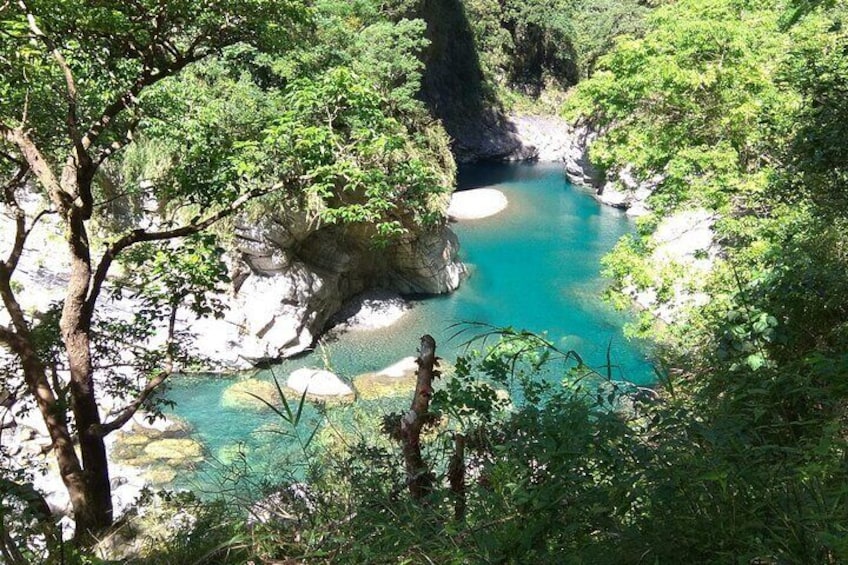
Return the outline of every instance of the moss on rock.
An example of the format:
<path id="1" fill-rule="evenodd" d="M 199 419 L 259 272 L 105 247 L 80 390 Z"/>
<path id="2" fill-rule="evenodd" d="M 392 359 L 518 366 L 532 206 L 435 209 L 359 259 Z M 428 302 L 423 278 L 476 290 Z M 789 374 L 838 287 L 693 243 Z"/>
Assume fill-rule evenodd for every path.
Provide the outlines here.
<path id="1" fill-rule="evenodd" d="M 415 376 L 394 377 L 383 375 L 379 373 L 366 373 L 353 378 L 353 385 L 358 397 L 362 399 L 368 400 L 386 397 L 392 397 L 410 395 L 414 392 L 416 380 Z"/>
<path id="2" fill-rule="evenodd" d="M 271 404 L 275 404 L 279 401 L 277 387 L 271 382 L 254 378 L 236 382 L 225 389 L 221 398 L 221 404 L 224 408 L 259 411 L 268 410 L 268 406 L 261 399 L 265 400 Z"/>
<path id="3" fill-rule="evenodd" d="M 154 461 L 167 461 L 171 464 L 178 464 L 199 462 L 203 457 L 203 447 L 199 442 L 189 439 L 161 439 L 150 442 L 144 449 L 144 455 Z"/>

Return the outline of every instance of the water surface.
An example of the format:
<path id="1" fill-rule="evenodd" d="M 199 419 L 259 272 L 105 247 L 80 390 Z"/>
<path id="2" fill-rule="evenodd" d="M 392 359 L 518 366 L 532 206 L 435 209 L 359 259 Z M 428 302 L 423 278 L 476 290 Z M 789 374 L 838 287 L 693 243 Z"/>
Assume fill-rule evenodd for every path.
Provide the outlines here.
<path id="1" fill-rule="evenodd" d="M 652 374 L 643 349 L 625 339 L 621 329 L 626 319 L 599 299 L 606 282 L 600 277 L 600 259 L 633 225 L 621 211 L 600 205 L 583 190 L 569 184 L 564 178 L 561 165 L 479 165 L 460 168 L 459 189 L 490 187 L 504 191 L 509 201 L 508 209 L 490 218 L 453 224 L 461 243 L 461 257 L 469 269 L 469 276 L 457 292 L 443 296 L 413 300 L 414 309 L 390 329 L 345 334 L 323 346 L 320 351 L 283 364 L 274 371 L 282 380 L 293 369 L 304 366 L 327 366 L 345 379 L 378 370 L 415 353 L 421 335 L 429 333 L 437 340 L 439 356 L 452 360 L 459 351 L 464 339 L 450 339 L 456 332 L 456 323 L 473 321 L 543 333 L 560 348 L 577 350 L 589 364 L 598 367 L 605 365 L 608 347 L 614 365 L 613 376 L 643 385 L 651 382 Z M 192 378 L 173 382 L 170 397 L 178 403 L 174 413 L 191 423 L 213 456 L 229 461 L 241 443 L 253 465 L 273 467 L 275 459 L 296 450 L 289 439 L 261 430 L 275 420 L 271 414 L 228 409 L 220 405 L 221 392 L 233 382 L 229 379 Z M 374 411 L 390 410 L 385 404 L 374 403 Z M 260 378 L 271 378 L 266 371 Z"/>

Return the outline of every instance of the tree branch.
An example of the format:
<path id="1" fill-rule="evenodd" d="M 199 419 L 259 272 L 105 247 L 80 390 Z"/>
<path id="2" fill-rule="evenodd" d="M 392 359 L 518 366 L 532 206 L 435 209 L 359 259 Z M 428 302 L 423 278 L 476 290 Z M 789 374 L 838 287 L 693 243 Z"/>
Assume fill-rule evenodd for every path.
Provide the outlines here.
<path id="1" fill-rule="evenodd" d="M 17 188 L 21 186 L 29 171 L 28 165 L 23 165 L 13 179 L 6 184 L 3 190 L 5 202 L 12 210 L 16 224 L 16 230 L 14 243 L 9 255 L 5 262 L 5 267 L 10 277 L 16 268 L 24 247 L 29 232 L 26 228 L 26 216 L 24 211 L 15 198 L 15 192 Z"/>
<path id="2" fill-rule="evenodd" d="M 162 80 L 177 73 L 188 65 L 203 58 L 204 54 L 193 54 L 175 59 L 172 65 L 164 69 L 152 69 L 149 65 L 129 88 L 105 107 L 99 119 L 94 122 L 82 140 L 83 147 L 87 149 L 92 146 L 118 115 L 123 111 L 133 106 L 137 100 L 138 95 L 146 88 L 153 85 Z"/>
<path id="3" fill-rule="evenodd" d="M 20 160 L 9 153 L 2 151 L 0 151 L 0 157 L 9 161 L 19 166 L 23 165 L 24 161 Z M 2 127 L 2 124 L 0 124 L 0 127 Z"/>
<path id="4" fill-rule="evenodd" d="M 68 194 L 63 191 L 52 169 L 37 146 L 21 128 L 10 128 L 0 121 L 0 137 L 17 146 L 29 167 L 47 192 L 56 209 L 64 214 L 71 209 L 73 202 Z"/>
<path id="5" fill-rule="evenodd" d="M 99 433 L 103 438 L 110 433 L 120 429 L 127 423 L 150 396 L 167 378 L 171 374 L 169 370 L 162 370 L 155 376 L 150 379 L 145 387 L 132 403 L 125 408 L 113 419 L 101 425 L 99 429 Z"/>
<path id="6" fill-rule="evenodd" d="M 76 82 L 69 64 L 58 47 L 39 27 L 34 14 L 23 0 L 19 0 L 19 4 L 26 14 L 27 21 L 32 34 L 44 43 L 51 53 L 63 74 L 66 83 L 67 105 L 68 106 L 66 120 L 69 134 L 73 143 L 77 156 L 78 164 L 85 168 L 90 164 L 90 160 L 82 144 L 77 113 L 77 99 L 78 95 Z"/>
<path id="7" fill-rule="evenodd" d="M 150 396 L 173 372 L 173 340 L 175 332 L 178 304 L 172 302 L 169 320 L 168 334 L 166 344 L 166 357 L 165 368 L 149 380 L 141 392 L 132 403 L 122 410 L 116 417 L 100 426 L 100 434 L 102 438 L 112 432 L 117 430 L 124 426 L 147 400 Z"/>
<path id="8" fill-rule="evenodd" d="M 420 502 L 431 490 L 433 482 L 433 475 L 423 458 L 421 451 L 420 439 L 422 428 L 430 417 L 429 406 L 433 391 L 433 381 L 439 374 L 435 368 L 436 362 L 435 350 L 436 346 L 435 341 L 430 335 L 422 336 L 419 350 L 416 388 L 410 409 L 401 419 L 400 426 L 400 434 L 407 477 L 407 485 L 413 499 Z"/>
<path id="9" fill-rule="evenodd" d="M 276 185 L 268 189 L 253 189 L 238 198 L 225 208 L 202 219 L 180 227 L 169 230 L 151 232 L 141 229 L 134 230 L 126 234 L 113 243 L 106 251 L 101 259 L 94 276 L 89 296 L 86 302 L 86 315 L 90 319 L 109 270 L 114 259 L 125 249 L 137 243 L 167 240 L 196 234 L 238 211 L 246 202 L 279 189 L 282 185 Z"/>
<path id="10" fill-rule="evenodd" d="M 19 342 L 20 338 L 15 332 L 4 326 L 0 326 L 0 343 L 4 344 L 10 348 L 15 350 Z"/>
<path id="11" fill-rule="evenodd" d="M 7 261 L 0 262 L 0 297 L 10 317 L 12 323 L 17 333 L 10 333 L 3 338 L 0 333 L 0 338 L 15 349 L 15 345 L 10 340 L 12 335 L 17 339 L 29 336 L 29 325 L 11 286 L 11 281 L 13 272 L 17 266 L 28 233 L 25 228 L 25 216 L 19 207 L 16 213 L 16 232 L 14 244 Z M 15 207 L 18 203 L 12 199 Z M 21 347 L 20 343 L 16 347 Z"/>
<path id="12" fill-rule="evenodd" d="M 136 118 L 127 128 L 127 132 L 121 140 L 115 141 L 107 147 L 101 150 L 95 158 L 96 167 L 98 167 L 108 158 L 115 153 L 119 151 L 127 145 L 133 142 L 134 138 L 133 132 L 138 125 L 140 120 Z"/>

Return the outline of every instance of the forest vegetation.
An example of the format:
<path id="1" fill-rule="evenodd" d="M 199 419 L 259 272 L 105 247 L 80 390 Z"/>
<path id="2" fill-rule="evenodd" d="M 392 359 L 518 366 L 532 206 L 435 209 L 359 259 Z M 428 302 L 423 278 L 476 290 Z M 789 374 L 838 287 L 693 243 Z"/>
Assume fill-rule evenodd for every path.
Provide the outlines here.
<path id="1" fill-rule="evenodd" d="M 231 468 L 232 490 L 212 500 L 188 493 L 152 494 L 120 525 L 146 533 L 128 563 L 340 562 L 361 563 L 837 563 L 848 561 L 848 241 L 848 31 L 848 3 L 841 0 L 527 0 L 369 0 L 157 2 L 151 0 L 87 3 L 34 0 L 0 3 L 0 183 L 18 235 L 0 266 L 0 294 L 10 318 L 0 328 L 0 342 L 9 350 L 0 393 L 19 395 L 44 414 L 77 518 L 76 544 L 61 544 L 24 470 L 0 464 L 0 548 L 5 561 L 104 562 L 91 547 L 113 524 L 103 436 L 119 428 L 133 411 L 165 400 L 151 392 L 176 366 L 191 367 L 189 346 L 174 334 L 156 350 L 138 349 L 133 375 L 109 374 L 108 387 L 128 400 L 128 411 L 101 422 L 95 401 L 93 372 L 116 363 L 115 338 L 139 344 L 174 317 L 178 297 L 199 315 L 215 315 L 219 308 L 207 295 L 227 278 L 221 259 L 231 217 L 283 206 L 321 216 L 322 221 L 371 225 L 377 246 L 415 225 L 439 223 L 455 171 L 449 138 L 420 93 L 432 52 L 426 20 L 460 6 L 477 55 L 480 101 L 505 108 L 549 108 L 598 131 L 590 156 L 601 172 L 629 169 L 637 180 L 661 178 L 648 200 L 651 211 L 605 260 L 612 301 L 628 307 L 632 291 L 653 287 L 661 304 L 680 285 L 709 298 L 669 326 L 643 311 L 631 331 L 655 343 L 657 383 L 649 389 L 613 379 L 611 367 L 586 367 L 577 351 L 561 350 L 541 337 L 513 329 L 462 327 L 476 337 L 424 405 L 418 390 L 412 407 L 422 426 L 417 464 L 412 464 L 407 415 L 361 414 L 352 429 L 319 434 L 302 418 L 303 398 L 270 398 L 280 429 L 303 448 L 287 484 L 243 484 L 248 457 Z M 24 214 L 22 200 L 29 185 L 46 195 L 65 229 L 72 275 L 64 302 L 47 312 L 24 312 L 17 306 L 14 272 L 33 220 Z M 714 215 L 718 252 L 709 275 L 695 280 L 673 267 L 657 275 L 650 262 L 653 232 L 665 217 L 696 206 Z M 113 260 L 120 265 L 115 288 L 144 288 L 145 314 L 129 323 L 98 317 L 98 298 Z M 284 511 L 267 522 L 250 521 L 244 492 L 274 494 Z M 152 198 L 163 213 L 160 225 L 145 223 L 144 203 Z M 188 509 L 192 526 L 157 531 Z M 69 369 L 69 387 L 55 376 Z"/>

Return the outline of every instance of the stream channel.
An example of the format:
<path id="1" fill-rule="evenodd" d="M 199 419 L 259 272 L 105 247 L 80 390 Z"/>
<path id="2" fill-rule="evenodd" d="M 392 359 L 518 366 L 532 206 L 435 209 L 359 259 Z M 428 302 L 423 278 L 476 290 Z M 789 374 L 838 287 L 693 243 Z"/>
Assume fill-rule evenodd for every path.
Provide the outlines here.
<path id="1" fill-rule="evenodd" d="M 359 374 L 377 371 L 415 353 L 421 336 L 428 332 L 435 337 L 439 356 L 452 361 L 460 351 L 464 338 L 448 339 L 457 332 L 453 324 L 472 321 L 542 332 L 560 348 L 576 350 L 591 367 L 605 365 L 608 345 L 615 368 L 612 377 L 640 384 L 649 384 L 654 376 L 644 347 L 626 340 L 621 330 L 628 316 L 614 311 L 600 297 L 606 283 L 600 275 L 600 261 L 620 237 L 633 230 L 633 223 L 619 210 L 600 205 L 584 190 L 566 182 L 561 164 L 490 164 L 461 167 L 458 182 L 460 190 L 484 187 L 501 189 L 510 201 L 507 210 L 489 218 L 458 222 L 452 226 L 461 241 L 461 257 L 471 272 L 458 291 L 450 295 L 412 300 L 414 308 L 392 327 L 380 330 L 348 332 L 305 356 L 285 362 L 272 370 L 282 383 L 293 369 L 306 366 L 325 367 L 348 380 Z M 219 376 L 174 378 L 167 396 L 177 404 L 172 413 L 191 424 L 193 438 L 203 443 L 209 457 L 194 472 L 180 473 L 174 485 L 215 491 L 232 471 L 230 465 L 249 464 L 251 476 L 278 477 L 281 461 L 295 461 L 300 450 L 290 437 L 269 431 L 281 421 L 269 410 L 244 410 L 221 405 L 222 393 L 235 379 Z M 409 403 L 410 395 L 393 401 L 361 400 L 369 414 L 387 413 Z M 321 416 L 309 405 L 302 426 L 307 435 Z M 257 378 L 272 379 L 272 371 L 262 371 Z"/>

